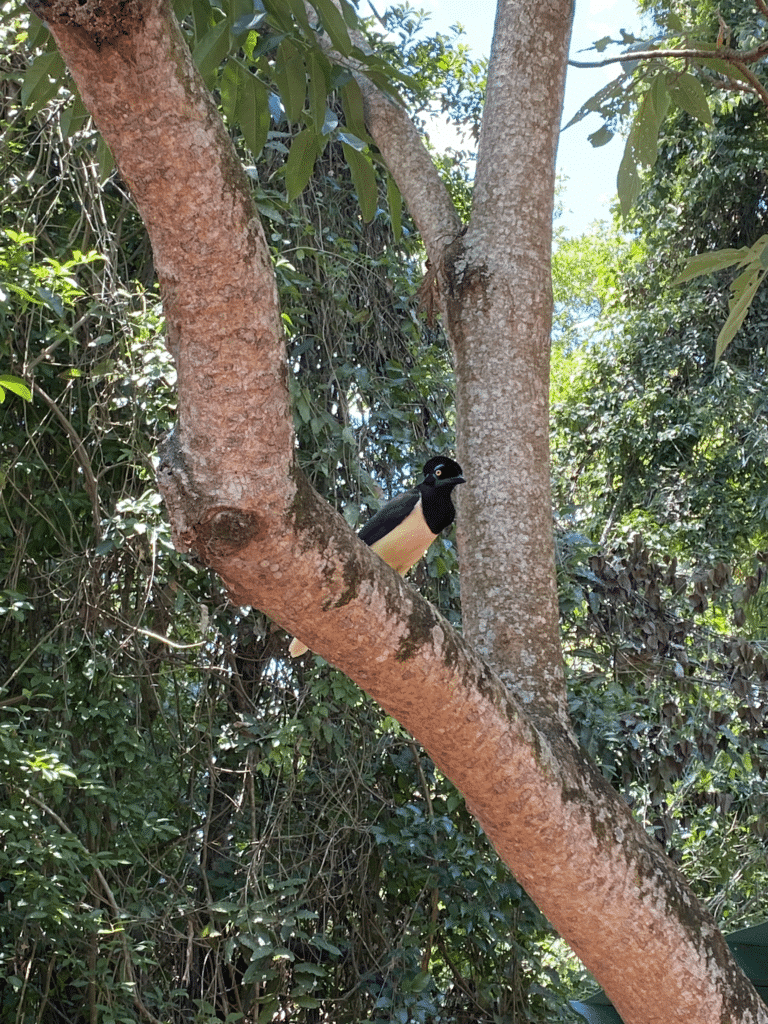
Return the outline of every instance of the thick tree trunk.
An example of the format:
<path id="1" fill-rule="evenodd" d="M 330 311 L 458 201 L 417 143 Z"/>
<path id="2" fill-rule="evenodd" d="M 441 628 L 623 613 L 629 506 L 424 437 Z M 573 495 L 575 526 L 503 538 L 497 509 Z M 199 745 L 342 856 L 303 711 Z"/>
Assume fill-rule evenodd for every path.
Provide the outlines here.
<path id="1" fill-rule="evenodd" d="M 554 718 L 564 727 L 568 721 L 560 641 L 552 524 L 549 458 L 549 360 L 552 306 L 550 266 L 556 156 L 571 22 L 571 0 L 549 0 L 533 9 L 517 0 L 500 0 L 490 61 L 471 217 L 466 235 L 447 250 L 443 263 L 446 275 L 448 324 L 455 355 L 459 458 L 474 468 L 462 499 L 458 533 L 461 562 L 462 616 L 465 635 L 543 723 Z"/>
<path id="2" fill-rule="evenodd" d="M 473 217 L 466 236 L 442 237 L 458 224 L 444 206 L 419 218 L 445 287 L 446 318 L 456 351 L 459 395 L 459 451 L 470 483 L 460 509 L 466 633 L 503 673 L 504 683 L 421 597 L 363 545 L 293 469 L 293 445 L 282 334 L 268 252 L 241 170 L 166 2 L 105 3 L 94 0 L 33 0 L 32 9 L 49 21 L 62 52 L 136 199 L 151 236 L 179 379 L 179 427 L 163 456 L 161 480 L 177 542 L 220 573 L 235 603 L 255 605 L 306 641 L 365 688 L 425 745 L 440 768 L 455 782 L 505 861 L 610 994 L 627 1024 L 768 1022 L 757 995 L 733 962 L 712 921 L 696 902 L 682 879 L 579 750 L 567 729 L 557 630 L 547 463 L 548 260 L 553 162 L 570 13 L 565 4 L 503 0 L 499 7 Z M 436 181 L 408 182 L 408 165 L 392 163 L 411 202 L 430 201 Z M 387 124 L 369 95 L 370 128 L 386 155 Z"/>

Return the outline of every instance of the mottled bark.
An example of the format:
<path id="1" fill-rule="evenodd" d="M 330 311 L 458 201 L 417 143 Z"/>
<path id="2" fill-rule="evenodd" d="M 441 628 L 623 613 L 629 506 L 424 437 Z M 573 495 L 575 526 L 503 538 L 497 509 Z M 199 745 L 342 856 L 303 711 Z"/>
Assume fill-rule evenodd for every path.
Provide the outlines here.
<path id="1" fill-rule="evenodd" d="M 679 875 L 572 741 L 565 717 L 557 628 L 547 463 L 548 263 L 555 144 L 570 14 L 567 4 L 503 0 L 499 7 L 473 217 L 465 236 L 455 236 L 453 216 L 445 208 L 420 215 L 431 251 L 439 256 L 447 323 L 457 359 L 459 454 L 469 482 L 460 498 L 462 572 L 468 644 L 410 587 L 363 545 L 295 470 L 283 340 L 266 244 L 237 161 L 165 1 L 124 4 L 81 0 L 35 0 L 31 5 L 50 25 L 83 95 L 134 194 L 151 236 L 179 376 L 180 426 L 164 449 L 160 478 L 177 541 L 221 574 L 235 603 L 256 605 L 357 681 L 424 744 L 440 768 L 455 782 L 499 852 L 545 913 L 610 993 L 627 1024 L 768 1022 L 757 995 L 734 964 L 717 930 Z M 408 180 L 420 163 L 393 159 L 393 170 L 411 203 L 429 202 L 435 186 Z M 369 128 L 386 153 L 388 117 L 369 96 Z"/>

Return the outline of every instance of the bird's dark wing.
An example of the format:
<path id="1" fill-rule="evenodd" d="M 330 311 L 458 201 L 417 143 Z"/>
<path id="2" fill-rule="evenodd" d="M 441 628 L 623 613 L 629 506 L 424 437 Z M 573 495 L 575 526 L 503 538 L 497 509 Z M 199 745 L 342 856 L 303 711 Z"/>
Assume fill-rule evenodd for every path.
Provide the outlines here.
<path id="1" fill-rule="evenodd" d="M 416 488 L 405 492 L 389 501 L 368 520 L 357 535 L 368 545 L 372 545 L 392 531 L 413 511 L 420 499 L 420 493 Z"/>

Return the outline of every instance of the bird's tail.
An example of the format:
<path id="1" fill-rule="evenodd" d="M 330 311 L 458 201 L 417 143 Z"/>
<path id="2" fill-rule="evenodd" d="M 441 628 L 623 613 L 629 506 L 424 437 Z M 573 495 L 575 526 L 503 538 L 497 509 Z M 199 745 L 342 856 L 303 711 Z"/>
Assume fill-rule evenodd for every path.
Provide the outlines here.
<path id="1" fill-rule="evenodd" d="M 298 657 L 304 654 L 308 651 L 308 647 L 296 638 L 294 638 L 289 646 L 289 653 L 291 657 Z"/>

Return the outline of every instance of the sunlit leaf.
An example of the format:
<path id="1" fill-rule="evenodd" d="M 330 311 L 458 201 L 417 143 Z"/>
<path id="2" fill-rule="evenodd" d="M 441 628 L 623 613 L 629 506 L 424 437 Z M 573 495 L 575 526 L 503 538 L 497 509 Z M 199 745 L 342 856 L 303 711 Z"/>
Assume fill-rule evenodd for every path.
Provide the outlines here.
<path id="1" fill-rule="evenodd" d="M 708 125 L 712 125 L 712 119 L 706 92 L 697 78 L 688 72 L 668 76 L 667 84 L 671 98 L 676 104 L 687 113 Z"/>
<path id="2" fill-rule="evenodd" d="M 364 154 L 352 146 L 343 142 L 342 146 L 352 177 L 364 220 L 368 222 L 372 220 L 378 208 L 378 194 L 376 176 L 370 159 Z"/>
<path id="3" fill-rule="evenodd" d="M 732 288 L 733 294 L 730 305 L 729 315 L 716 341 L 715 362 L 718 362 L 727 347 L 733 339 L 744 321 L 756 292 L 765 276 L 766 271 L 757 267 L 751 267 L 733 282 Z"/>
<path id="4" fill-rule="evenodd" d="M 12 375 L 0 374 L 0 391 L 7 389 L 30 403 L 32 399 L 32 391 L 26 382 L 22 379 Z M 0 400 L 4 400 L 4 395 Z"/>
<path id="5" fill-rule="evenodd" d="M 301 193 L 306 186 L 311 176 L 318 153 L 318 137 L 314 132 L 308 129 L 303 129 L 292 141 L 288 159 L 285 166 L 285 176 L 288 199 L 293 200 Z"/>
<path id="6" fill-rule="evenodd" d="M 746 246 L 739 249 L 728 248 L 699 254 L 689 259 L 685 269 L 672 283 L 678 285 L 699 276 L 715 272 L 737 264 L 742 264 L 749 256 L 750 251 Z"/>
<path id="7" fill-rule="evenodd" d="M 275 66 L 275 77 L 287 118 L 292 123 L 298 123 L 301 118 L 306 97 L 306 74 L 304 62 L 301 52 L 293 43 L 286 39 L 282 41 L 278 49 L 277 60 Z"/>

